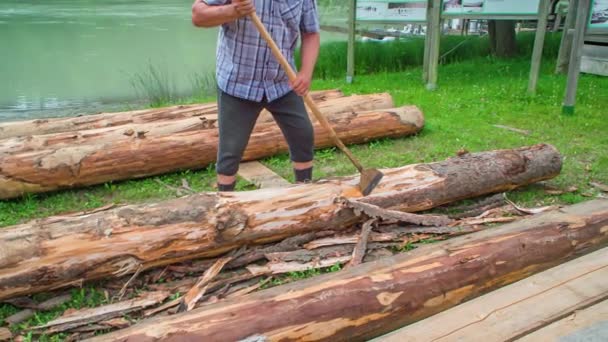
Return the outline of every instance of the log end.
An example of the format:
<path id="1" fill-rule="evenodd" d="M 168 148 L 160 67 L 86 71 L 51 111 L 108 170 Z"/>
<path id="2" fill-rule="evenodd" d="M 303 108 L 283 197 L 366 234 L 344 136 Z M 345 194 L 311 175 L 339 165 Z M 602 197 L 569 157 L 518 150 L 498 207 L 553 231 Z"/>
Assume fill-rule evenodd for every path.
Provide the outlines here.
<path id="1" fill-rule="evenodd" d="M 413 106 L 404 106 L 392 109 L 390 110 L 394 115 L 398 116 L 401 123 L 406 125 L 410 125 L 416 128 L 416 132 L 419 132 L 424 127 L 425 121 L 424 116 L 421 110 L 417 106 Z"/>

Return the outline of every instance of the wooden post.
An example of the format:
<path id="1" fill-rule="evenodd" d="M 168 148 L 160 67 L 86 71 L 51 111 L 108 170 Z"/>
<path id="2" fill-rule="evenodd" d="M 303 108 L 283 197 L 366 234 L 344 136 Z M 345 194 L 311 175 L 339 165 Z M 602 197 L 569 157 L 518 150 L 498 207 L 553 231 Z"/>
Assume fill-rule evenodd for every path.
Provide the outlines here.
<path id="1" fill-rule="evenodd" d="M 431 1 L 427 1 L 426 16 L 426 28 L 424 49 L 423 64 L 423 81 L 425 84 L 428 83 L 429 77 L 429 60 L 430 48 L 432 40 L 432 30 L 430 29 L 432 20 L 432 6 Z"/>
<path id="2" fill-rule="evenodd" d="M 570 58 L 570 51 L 571 53 L 573 34 L 569 33 L 571 29 L 574 29 L 578 6 L 579 0 L 570 0 L 569 2 L 568 11 L 564 25 L 557 62 L 556 69 L 555 71 L 557 74 L 564 73 L 568 70 L 568 65 Z"/>
<path id="3" fill-rule="evenodd" d="M 584 46 L 584 38 L 586 31 L 590 9 L 590 0 L 579 0 L 579 6 L 576 18 L 575 30 L 572 44 L 572 48 L 570 57 L 568 75 L 566 94 L 562 110 L 563 114 L 574 114 L 574 110 L 581 63 L 583 44 Z"/>
<path id="4" fill-rule="evenodd" d="M 537 85 L 542 61 L 542 55 L 548 21 L 548 17 L 550 9 L 550 0 L 541 0 L 539 4 L 539 13 L 536 33 L 531 66 L 528 90 L 528 93 L 533 94 L 536 92 Z"/>
<path id="5" fill-rule="evenodd" d="M 428 69 L 428 78 L 426 86 L 427 90 L 435 90 L 437 87 L 439 58 L 441 34 L 441 0 L 429 0 L 429 3 L 432 3 L 429 10 L 429 14 L 427 15 L 428 21 L 428 25 L 427 32 L 431 32 L 429 47 L 429 52 L 428 56 L 429 60 Z"/>
<path id="6" fill-rule="evenodd" d="M 355 48 L 356 26 L 356 0 L 350 0 L 349 16 L 348 23 L 348 40 L 347 63 L 347 73 L 346 82 L 350 84 L 354 81 L 355 63 Z"/>

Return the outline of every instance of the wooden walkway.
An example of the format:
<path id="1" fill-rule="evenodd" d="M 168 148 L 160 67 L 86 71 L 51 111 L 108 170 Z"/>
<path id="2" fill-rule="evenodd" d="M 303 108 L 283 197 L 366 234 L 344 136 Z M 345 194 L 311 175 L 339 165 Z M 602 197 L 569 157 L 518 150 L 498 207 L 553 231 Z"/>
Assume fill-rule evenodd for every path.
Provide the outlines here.
<path id="1" fill-rule="evenodd" d="M 608 247 L 558 266 L 470 301 L 374 340 L 379 342 L 474 341 L 492 342 L 497 341 L 608 341 Z"/>

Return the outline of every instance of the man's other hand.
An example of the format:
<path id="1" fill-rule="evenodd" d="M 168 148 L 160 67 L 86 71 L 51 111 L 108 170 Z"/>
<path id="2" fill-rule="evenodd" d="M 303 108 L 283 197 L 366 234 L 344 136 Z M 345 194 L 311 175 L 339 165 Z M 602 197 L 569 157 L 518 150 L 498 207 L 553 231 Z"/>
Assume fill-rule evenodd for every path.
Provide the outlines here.
<path id="1" fill-rule="evenodd" d="M 232 0 L 232 3 L 239 18 L 242 17 L 249 15 L 255 11 L 255 7 L 252 0 Z"/>
<path id="2" fill-rule="evenodd" d="M 299 95 L 299 96 L 303 96 L 307 94 L 310 88 L 312 79 L 312 75 L 309 73 L 304 72 L 300 71 L 297 75 L 296 79 L 292 82 L 290 82 L 290 84 L 295 93 Z"/>

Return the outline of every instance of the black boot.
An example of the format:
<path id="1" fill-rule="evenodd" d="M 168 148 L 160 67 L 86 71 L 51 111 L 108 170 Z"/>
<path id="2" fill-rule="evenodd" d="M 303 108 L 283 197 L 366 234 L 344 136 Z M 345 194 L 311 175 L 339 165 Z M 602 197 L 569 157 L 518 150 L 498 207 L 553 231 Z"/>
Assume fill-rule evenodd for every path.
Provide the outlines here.
<path id="1" fill-rule="evenodd" d="M 313 167 L 310 167 L 310 168 L 298 170 L 299 169 L 294 169 L 296 183 L 310 183 L 312 180 L 312 175 Z"/>
<path id="2" fill-rule="evenodd" d="M 217 183 L 218 191 L 223 192 L 230 192 L 234 191 L 235 187 L 236 181 L 230 184 L 223 184 Z"/>

